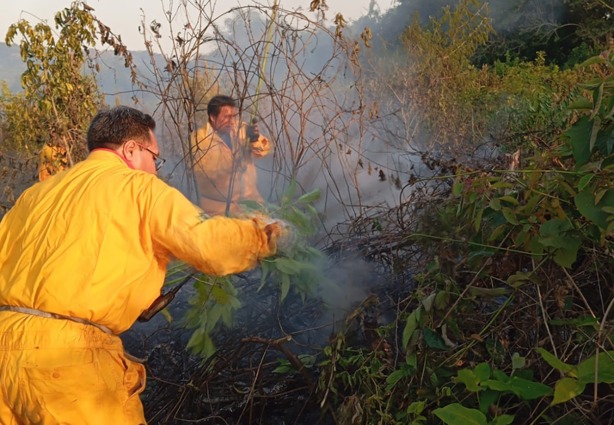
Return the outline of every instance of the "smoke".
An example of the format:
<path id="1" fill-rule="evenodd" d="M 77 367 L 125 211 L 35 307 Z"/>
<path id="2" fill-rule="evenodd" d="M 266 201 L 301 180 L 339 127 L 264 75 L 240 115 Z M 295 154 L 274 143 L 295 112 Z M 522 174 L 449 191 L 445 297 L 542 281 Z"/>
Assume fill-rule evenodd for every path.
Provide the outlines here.
<path id="1" fill-rule="evenodd" d="M 331 24 L 294 11 L 278 10 L 270 34 L 267 29 L 273 14 L 272 9 L 261 6 L 236 8 L 231 12 L 208 16 L 204 10 L 186 12 L 185 16 L 199 16 L 198 21 L 190 22 L 189 33 L 182 32 L 182 51 L 190 52 L 186 59 L 176 55 L 180 52 L 153 57 L 165 61 L 148 67 L 157 74 L 146 77 L 157 84 L 159 105 L 152 108 L 157 114 L 163 154 L 169 160 L 160 175 L 192 198 L 190 178 L 184 155 L 192 124 L 186 105 L 202 111 L 204 103 L 192 104 L 195 98 L 203 102 L 214 94 L 223 93 L 239 99 L 244 122 L 256 112 L 261 132 L 275 143 L 274 155 L 257 162 L 260 192 L 275 205 L 294 180 L 305 193 L 319 187 L 323 195 L 316 205 L 322 221 L 322 246 L 346 237 L 345 224 L 378 210 L 393 208 L 399 204 L 402 189 L 413 174 L 422 172 L 418 153 L 411 150 L 417 124 L 411 99 L 391 86 L 376 84 L 378 76 L 364 71 L 361 59 L 369 49 L 358 39 L 350 38 L 351 31 L 340 38 Z M 374 285 L 382 279 L 371 264 L 359 258 L 359 253 L 344 253 L 343 260 L 330 258 L 321 266 L 327 282 L 320 285 L 317 296 L 326 306 L 319 321 L 329 332 L 333 323 L 345 316 L 373 290 Z M 173 72 L 159 72 L 170 62 L 179 67 Z"/>
<path id="2" fill-rule="evenodd" d="M 202 73 L 215 73 L 220 90 L 239 99 L 245 122 L 257 111 L 260 131 L 275 142 L 275 155 L 258 162 L 260 191 L 271 203 L 276 203 L 293 180 L 306 192 L 319 187 L 323 195 L 317 206 L 326 229 L 359 216 L 375 205 L 392 207 L 398 203 L 399 189 L 408 178 L 414 158 L 400 155 L 398 150 L 383 140 L 373 123 L 378 119 L 376 107 L 367 93 L 366 84 L 356 52 L 355 40 L 336 36 L 334 29 L 301 13 L 279 9 L 269 33 L 269 25 L 274 15 L 271 10 L 263 7 L 239 8 L 223 19 L 224 26 L 216 29 L 218 46 L 201 61 L 195 63 Z"/>

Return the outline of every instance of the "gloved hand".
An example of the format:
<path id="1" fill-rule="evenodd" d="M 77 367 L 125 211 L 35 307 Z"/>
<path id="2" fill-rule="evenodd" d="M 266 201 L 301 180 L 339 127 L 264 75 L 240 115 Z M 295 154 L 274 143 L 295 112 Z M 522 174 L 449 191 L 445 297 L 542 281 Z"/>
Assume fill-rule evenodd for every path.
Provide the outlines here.
<path id="1" fill-rule="evenodd" d="M 281 220 L 274 220 L 265 226 L 264 230 L 267 235 L 270 248 L 275 249 L 277 253 L 284 252 L 288 252 L 293 247 L 296 242 L 296 232 L 293 230 L 291 225 Z"/>
<path id="2" fill-rule="evenodd" d="M 246 129 L 246 136 L 249 142 L 252 143 L 257 142 L 260 136 L 258 125 L 256 119 L 252 119 L 252 124 L 247 126 Z"/>

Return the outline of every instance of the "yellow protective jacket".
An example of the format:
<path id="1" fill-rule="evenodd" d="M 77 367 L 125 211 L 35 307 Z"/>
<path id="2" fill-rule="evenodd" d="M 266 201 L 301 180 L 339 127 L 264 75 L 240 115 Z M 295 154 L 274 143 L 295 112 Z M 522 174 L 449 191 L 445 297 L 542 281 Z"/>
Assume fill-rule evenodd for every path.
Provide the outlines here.
<path id="1" fill-rule="evenodd" d="M 52 146 L 46 143 L 41 150 L 39 160 L 38 175 L 39 181 L 43 181 L 50 177 L 67 168 L 69 164 L 66 148 L 62 146 Z"/>
<path id="2" fill-rule="evenodd" d="M 160 294 L 168 262 L 172 255 L 211 275 L 233 274 L 254 267 L 259 259 L 272 253 L 260 222 L 250 220 L 236 220 L 223 217 L 203 218 L 202 212 L 179 192 L 153 175 L 129 168 L 122 158 L 110 151 L 96 150 L 85 160 L 71 168 L 28 189 L 0 222 L 0 305 L 21 306 L 84 319 L 103 325 L 118 334 L 129 328 L 137 318 Z M 5 330 L 0 322 L 0 332 Z"/>
<path id="3" fill-rule="evenodd" d="M 253 160 L 261 158 L 269 154 L 271 150 L 271 143 L 266 137 L 260 136 L 256 142 L 247 142 L 246 131 L 246 123 L 242 124 L 231 138 L 231 146 L 227 145 L 224 141 L 213 129 L 209 123 L 204 127 L 199 129 L 191 138 L 191 146 L 194 157 L 194 172 L 199 195 L 199 204 L 208 215 L 222 215 L 226 213 L 227 201 L 229 201 L 229 212 L 235 214 L 240 213 L 240 208 L 237 202 L 243 200 L 264 201 L 257 187 L 257 172 Z"/>

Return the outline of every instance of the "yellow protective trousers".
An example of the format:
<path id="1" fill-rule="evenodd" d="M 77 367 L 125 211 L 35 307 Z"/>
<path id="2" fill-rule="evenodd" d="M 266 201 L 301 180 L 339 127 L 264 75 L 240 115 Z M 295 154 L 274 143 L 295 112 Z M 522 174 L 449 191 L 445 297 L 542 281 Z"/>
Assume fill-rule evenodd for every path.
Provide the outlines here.
<path id="1" fill-rule="evenodd" d="M 3 310 L 0 314 L 0 425 L 53 425 L 57 424 L 86 425 L 137 425 L 146 423 L 139 395 L 145 387 L 145 370 L 143 366 L 126 358 L 120 338 L 106 333 L 96 327 L 66 320 L 45 318 Z"/>

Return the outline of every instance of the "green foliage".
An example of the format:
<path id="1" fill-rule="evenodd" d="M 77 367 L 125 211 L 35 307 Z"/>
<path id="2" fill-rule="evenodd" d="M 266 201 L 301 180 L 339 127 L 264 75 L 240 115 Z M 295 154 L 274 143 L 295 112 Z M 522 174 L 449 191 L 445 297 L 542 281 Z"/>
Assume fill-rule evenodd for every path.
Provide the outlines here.
<path id="1" fill-rule="evenodd" d="M 593 79 L 579 87 L 592 93 L 591 97 L 577 97 L 570 107 L 587 114 L 578 118 L 562 136 L 564 144 L 556 144 L 523 160 L 525 167 L 519 170 L 459 171 L 452 186 L 450 204 L 440 210 L 441 222 L 455 222 L 455 230 L 443 229 L 438 240 L 449 238 L 445 245 L 465 258 L 463 268 L 478 273 L 457 301 L 457 312 L 447 315 L 455 318 L 469 302 L 473 287 L 495 280 L 513 289 L 512 295 L 517 298 L 534 286 L 557 293 L 559 281 L 570 281 L 593 318 L 589 321 L 582 320 L 552 321 L 573 335 L 577 328 L 580 335 L 595 330 L 595 307 L 585 298 L 601 288 L 581 290 L 575 283 L 571 274 L 583 273 L 607 276 L 613 274 L 611 256 L 614 251 L 612 182 L 613 144 L 612 110 L 614 89 L 611 56 L 608 63 L 601 57 L 588 61 L 585 66 L 593 66 Z M 464 369 L 457 372 L 456 382 L 464 384 L 467 392 L 478 394 L 494 391 L 503 393 L 496 398 L 503 401 L 505 393 L 510 393 L 526 402 L 552 397 L 550 405 L 559 407 L 584 393 L 586 384 L 610 384 L 612 377 L 612 352 L 603 352 L 582 361 L 576 366 L 570 366 L 541 347 L 537 351 L 549 365 L 561 371 L 565 375 L 551 386 L 524 376 L 508 376 L 502 372 L 493 371 L 490 376 L 484 363 L 473 369 Z M 478 410 L 459 393 L 458 402 L 433 411 L 444 423 L 489 423 L 488 414 L 480 400 Z M 411 348 L 411 338 L 407 334 L 419 328 L 420 316 L 414 312 L 408 317 L 402 342 Z M 554 295 L 561 316 L 571 312 L 571 303 L 562 295 Z M 526 372 L 524 357 L 517 355 L 512 360 L 512 370 Z M 444 268 L 438 268 L 449 279 L 459 279 L 459 275 Z M 500 305 L 495 314 L 509 315 L 507 302 Z M 614 301 L 611 294 L 606 294 L 603 303 L 611 306 Z M 609 309 L 601 309 L 601 315 L 608 315 Z M 463 416 L 465 421 L 453 422 Z M 467 241 L 463 248 L 460 239 Z M 504 267 L 508 262 L 516 265 Z M 510 301 L 509 306 L 519 305 Z"/>
<path id="2" fill-rule="evenodd" d="M 526 169 L 518 171 L 508 170 L 494 170 L 490 173 L 460 171 L 453 185 L 454 207 L 441 213 L 453 215 L 453 220 L 461 224 L 463 233 L 470 233 L 470 249 L 475 252 L 473 259 L 505 250 L 530 254 L 535 261 L 550 260 L 564 268 L 572 268 L 583 249 L 590 249 L 594 246 L 603 246 L 607 253 L 612 244 L 608 237 L 614 227 L 611 207 L 614 207 L 614 190 L 611 186 L 614 177 L 612 149 L 614 142 L 612 114 L 614 86 L 611 74 L 606 74 L 580 87 L 593 90 L 593 101 L 580 97 L 571 105 L 577 110 L 586 111 L 587 115 L 580 118 L 564 133 L 565 145 L 560 149 L 543 150 L 525 159 Z M 575 161 L 575 170 L 553 166 L 567 160 L 571 155 Z M 607 261 L 607 254 L 599 260 Z"/>
<path id="3" fill-rule="evenodd" d="M 415 368 L 407 367 L 392 376 L 389 362 L 381 353 L 363 348 L 354 348 L 349 346 L 343 333 L 339 333 L 332 338 L 331 343 L 323 349 L 323 360 L 317 365 L 321 372 L 318 384 L 318 391 L 322 400 L 321 406 L 328 402 L 339 406 L 339 416 L 345 417 L 349 408 L 357 423 L 402 424 L 412 423 L 417 424 L 424 423 L 423 404 L 415 403 L 411 395 L 405 391 L 402 383 L 406 381 L 406 377 L 415 374 Z"/>
<path id="4" fill-rule="evenodd" d="M 486 42 L 493 30 L 487 15 L 487 7 L 476 0 L 461 0 L 453 10 L 448 6 L 444 8 L 442 16 L 438 19 L 432 17 L 428 27 L 422 28 L 417 15 L 402 36 L 402 40 L 410 58 L 416 62 L 412 75 L 415 93 L 413 98 L 426 115 L 434 139 L 441 139 L 458 142 L 465 140 L 476 121 L 482 119 L 482 114 L 475 114 L 479 102 L 483 106 L 483 77 L 480 70 L 471 65 L 470 59 L 478 47 Z M 478 127 L 484 125 L 477 122 Z"/>
<path id="5" fill-rule="evenodd" d="M 477 0 L 464 0 L 457 3 L 455 8 L 446 7 L 440 18 L 431 18 L 428 26 L 422 27 L 417 17 L 403 35 L 404 46 L 412 60 L 410 71 L 412 75 L 412 98 L 424 116 L 428 129 L 430 143 L 458 155 L 472 151 L 486 141 L 505 141 L 507 149 L 512 150 L 519 146 L 542 144 L 543 140 L 559 133 L 569 125 L 572 114 L 567 108 L 566 101 L 582 74 L 580 70 L 562 70 L 555 65 L 547 65 L 544 52 L 538 52 L 534 60 L 524 62 L 510 56 L 490 64 L 484 64 L 478 67 L 473 64 L 473 59 L 478 49 L 486 45 L 494 33 L 488 14 L 487 5 Z"/>
<path id="6" fill-rule="evenodd" d="M 601 56 L 595 57 L 586 61 L 583 66 L 592 67 L 598 75 L 581 86 L 591 97 L 580 97 L 572 106 L 586 114 L 565 133 L 568 150 L 563 150 L 563 154 L 572 155 L 578 175 L 572 187 L 577 191 L 574 197 L 574 203 L 580 214 L 592 224 L 594 232 L 599 232 L 601 244 L 614 230 L 614 189 L 611 184 L 614 178 L 614 53 L 610 53 L 607 59 Z"/>
<path id="7" fill-rule="evenodd" d="M 214 354 L 216 350 L 211 334 L 220 323 L 229 328 L 232 324 L 232 317 L 236 310 L 240 308 L 241 304 L 238 298 L 238 293 L 230 277 L 211 277 L 203 275 L 195 281 L 196 294 L 190 301 L 190 306 L 183 319 L 188 327 L 194 330 L 187 345 L 188 349 L 205 359 Z"/>
<path id="8" fill-rule="evenodd" d="M 546 126 L 550 116 L 558 130 L 541 133 L 542 140 L 527 138 L 524 145 L 532 150 L 512 169 L 497 167 L 477 169 L 458 167 L 449 185 L 449 199 L 429 204 L 417 229 L 402 236 L 401 244 L 416 240 L 421 250 L 432 253 L 432 261 L 414 278 L 415 288 L 399 307 L 394 329 L 378 328 L 379 335 L 397 343 L 398 356 L 393 364 L 379 351 L 351 347 L 339 335 L 325 348 L 320 385 L 322 397 L 341 409 L 350 398 L 360 409 L 360 423 L 384 423 L 508 424 L 523 420 L 546 423 L 560 416 L 578 422 L 588 410 L 577 411 L 591 392 L 596 406 L 614 378 L 611 314 L 614 304 L 610 281 L 614 273 L 612 258 L 614 250 L 612 187 L 613 144 L 612 113 L 614 88 L 611 63 L 595 57 L 573 74 L 537 64 L 505 64 L 501 76 L 527 74 L 530 82 L 547 81 L 549 75 L 558 82 L 549 87 L 561 98 L 532 110 L 540 114 L 539 121 L 514 121 L 512 129 Z M 522 99 L 537 101 L 548 92 L 538 87 L 532 93 L 524 83 L 504 89 Z M 572 81 L 585 75 L 587 83 L 574 87 L 559 87 L 561 81 Z M 525 117 L 532 102 L 513 105 Z M 564 112 L 563 105 L 570 105 L 572 109 Z"/>
<path id="9" fill-rule="evenodd" d="M 568 365 L 546 350 L 538 347 L 537 351 L 548 364 L 561 372 L 565 376 L 556 382 L 554 389 L 554 395 L 551 405 L 555 405 L 569 401 L 583 393 L 587 384 L 593 384 L 595 385 L 603 383 L 610 384 L 614 383 L 614 351 L 605 352 L 601 352 L 586 359 L 581 362 L 576 366 Z"/>
<path id="10" fill-rule="evenodd" d="M 271 206 L 265 211 L 261 205 L 247 200 L 243 205 L 251 210 L 248 215 L 267 221 L 273 217 L 283 219 L 290 227 L 290 242 L 283 246 L 278 246 L 278 252 L 275 257 L 263 259 L 260 263 L 261 268 L 260 291 L 264 286 L 279 288 L 280 303 L 284 301 L 290 292 L 294 291 L 303 298 L 314 294 L 316 288 L 326 280 L 323 271 L 323 254 L 317 249 L 309 245 L 308 238 L 316 229 L 317 212 L 312 204 L 319 198 L 319 189 L 299 196 L 296 195 L 297 186 L 293 183 L 281 199 L 280 206 Z M 190 301 L 190 307 L 184 318 L 186 326 L 194 330 L 186 348 L 206 359 L 215 353 L 216 348 L 211 335 L 215 328 L 221 324 L 228 327 L 232 326 L 232 318 L 241 305 L 238 292 L 231 276 L 213 277 L 201 275 L 196 282 L 196 294 Z M 282 363 L 276 372 L 290 371 Z"/>
<path id="11" fill-rule="evenodd" d="M 35 116 L 23 112 L 28 110 L 29 102 L 23 93 L 12 94 L 5 82 L 2 82 L 0 97 L 0 102 L 1 120 L 3 139 L 3 145 L 13 150 L 30 152 L 37 149 L 40 144 L 36 142 L 41 136 L 32 135 L 27 132 L 42 132 L 42 127 L 39 127 Z"/>
<path id="12" fill-rule="evenodd" d="M 582 70 L 562 70 L 558 66 L 546 64 L 545 52 L 538 52 L 535 60 L 524 62 L 507 57 L 505 61 L 494 62 L 489 88 L 490 98 L 495 105 L 490 116 L 492 124 L 490 128 L 497 140 L 510 138 L 507 149 L 513 149 L 515 145 L 532 148 L 546 140 L 559 134 L 563 129 L 567 128 L 574 117 L 568 106 L 569 99 L 583 75 Z"/>
<path id="13" fill-rule="evenodd" d="M 267 283 L 280 285 L 280 300 L 283 301 L 293 288 L 304 300 L 306 296 L 313 295 L 317 287 L 328 282 L 323 272 L 325 258 L 322 252 L 309 244 L 309 237 L 315 234 L 317 227 L 318 211 L 313 207 L 313 203 L 319 199 L 320 195 L 319 189 L 297 196 L 297 186 L 293 180 L 281 198 L 278 206 L 269 205 L 264 212 L 266 216 L 282 220 L 289 225 L 290 241 L 283 246 L 279 246 L 277 255 L 271 258 L 263 259 L 261 263 L 262 272 L 260 289 Z M 263 212 L 260 206 L 256 207 L 257 214 Z"/>
<path id="14" fill-rule="evenodd" d="M 513 423 L 514 416 L 508 415 L 502 415 L 489 422 L 484 414 L 478 410 L 474 409 L 469 409 L 458 403 L 453 403 L 441 408 L 434 410 L 434 414 L 445 423 L 451 425 L 485 425 L 489 424 L 494 425 L 505 425 Z"/>

